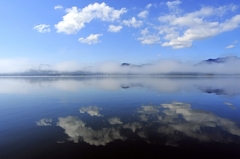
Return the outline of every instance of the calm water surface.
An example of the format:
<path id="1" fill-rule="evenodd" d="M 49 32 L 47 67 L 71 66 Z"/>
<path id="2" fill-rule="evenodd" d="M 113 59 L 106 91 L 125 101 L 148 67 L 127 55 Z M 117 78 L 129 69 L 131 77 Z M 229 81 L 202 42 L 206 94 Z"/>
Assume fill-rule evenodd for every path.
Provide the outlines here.
<path id="1" fill-rule="evenodd" d="M 22 158 L 24 159 L 45 158 L 168 158 L 214 158 L 218 157 L 229 158 L 238 158 L 240 153 L 240 77 L 150 77 L 136 76 L 134 77 L 29 77 L 22 78 L 4 77 L 0 78 L 0 159 Z"/>

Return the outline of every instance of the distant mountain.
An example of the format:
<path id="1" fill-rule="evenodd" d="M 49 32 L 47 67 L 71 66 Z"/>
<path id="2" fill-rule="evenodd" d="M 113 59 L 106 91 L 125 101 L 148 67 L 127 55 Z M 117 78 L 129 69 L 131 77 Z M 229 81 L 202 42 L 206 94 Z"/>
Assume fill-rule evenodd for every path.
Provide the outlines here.
<path id="1" fill-rule="evenodd" d="M 141 67 L 146 66 L 151 64 L 144 64 L 138 65 L 127 63 L 123 63 L 122 62 L 121 67 L 131 66 L 129 67 Z"/>
<path id="2" fill-rule="evenodd" d="M 202 64 L 211 64 L 224 63 L 234 61 L 239 61 L 240 63 L 240 58 L 239 58 L 235 56 L 229 56 L 225 57 L 222 57 L 214 59 L 211 59 L 211 58 L 207 60 L 204 60 L 197 64 L 197 65 Z"/>
<path id="3" fill-rule="evenodd" d="M 121 66 L 130 66 L 130 64 L 128 63 L 122 63 Z"/>

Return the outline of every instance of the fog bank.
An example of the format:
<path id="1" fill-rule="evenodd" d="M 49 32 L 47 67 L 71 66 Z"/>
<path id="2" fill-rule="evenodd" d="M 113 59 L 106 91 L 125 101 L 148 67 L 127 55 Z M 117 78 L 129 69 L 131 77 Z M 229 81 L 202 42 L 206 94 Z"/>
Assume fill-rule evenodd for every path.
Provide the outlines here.
<path id="1" fill-rule="evenodd" d="M 162 60 L 151 63 L 138 65 L 132 64 L 123 65 L 123 63 L 119 62 L 105 62 L 93 64 L 84 64 L 74 61 L 67 61 L 54 64 L 49 64 L 33 63 L 27 60 L 23 59 L 0 59 L 0 74 L 13 73 L 21 73 L 35 71 L 53 71 L 61 73 L 65 72 L 72 73 L 70 72 L 87 73 L 93 73 L 116 74 L 154 74 L 177 73 L 193 73 L 216 74 L 240 74 L 240 59 L 230 59 L 222 63 L 200 63 L 196 64 L 192 63 L 185 63 L 177 61 L 171 60 Z"/>

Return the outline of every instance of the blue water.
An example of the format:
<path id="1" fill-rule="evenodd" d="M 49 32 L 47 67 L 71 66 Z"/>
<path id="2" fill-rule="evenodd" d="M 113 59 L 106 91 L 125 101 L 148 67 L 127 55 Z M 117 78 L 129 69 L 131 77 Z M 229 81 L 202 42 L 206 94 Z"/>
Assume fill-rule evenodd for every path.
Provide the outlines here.
<path id="1" fill-rule="evenodd" d="M 180 157 L 187 158 L 198 157 L 202 158 L 217 156 L 235 157 L 240 151 L 240 77 L 234 77 L 148 77 L 142 76 L 120 77 L 109 77 L 0 77 L 0 158 L 80 158 L 139 158 Z"/>

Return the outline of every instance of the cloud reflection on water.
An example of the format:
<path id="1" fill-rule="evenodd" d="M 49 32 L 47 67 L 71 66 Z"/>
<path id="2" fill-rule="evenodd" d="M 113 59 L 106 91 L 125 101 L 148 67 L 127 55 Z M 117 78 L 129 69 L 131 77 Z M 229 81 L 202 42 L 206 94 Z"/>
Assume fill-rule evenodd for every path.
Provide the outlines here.
<path id="1" fill-rule="evenodd" d="M 100 114 L 99 110 L 100 112 L 101 108 L 99 108 L 96 106 L 90 106 L 88 107 L 82 107 L 79 109 L 80 113 L 86 113 L 90 115 L 90 116 L 94 116 L 101 117 L 104 115 Z"/>
<path id="2" fill-rule="evenodd" d="M 103 128 L 99 130 L 94 130 L 90 127 L 86 127 L 86 123 L 74 116 L 70 116 L 63 118 L 64 117 L 59 117 L 59 122 L 56 124 L 61 127 L 65 130 L 65 133 L 69 136 L 69 140 L 74 142 L 77 143 L 82 140 L 83 141 L 91 145 L 93 145 L 98 146 L 103 145 L 103 146 L 115 140 L 125 140 L 125 138 L 121 135 L 119 130 L 114 128 Z"/>
<path id="3" fill-rule="evenodd" d="M 112 125 L 122 124 L 123 122 L 119 119 L 121 118 L 115 117 L 108 119 L 109 123 Z"/>
<path id="4" fill-rule="evenodd" d="M 42 118 L 44 119 L 40 119 L 40 120 L 36 122 L 37 126 L 51 126 L 52 119 L 50 118 Z"/>
<path id="5" fill-rule="evenodd" d="M 197 110 L 192 109 L 190 103 L 172 102 L 174 103 L 162 104 L 159 106 L 151 106 L 151 105 L 139 107 L 136 113 L 139 118 L 137 120 L 129 122 L 123 122 L 117 117 L 109 118 L 108 120 L 111 126 L 106 128 L 102 128 L 99 130 L 94 130 L 90 127 L 86 127 L 86 123 L 76 117 L 71 116 L 63 118 L 61 116 L 59 119 L 58 126 L 62 127 L 65 131 L 65 133 L 69 136 L 71 141 L 77 142 L 81 140 L 94 146 L 105 145 L 108 143 L 118 139 L 123 140 L 132 140 L 129 136 L 133 136 L 129 133 L 123 135 L 121 132 L 125 129 L 130 129 L 132 133 L 134 133 L 144 140 L 149 143 L 153 143 L 160 142 L 157 144 L 163 144 L 171 146 L 176 146 L 182 141 L 188 138 L 197 140 L 201 142 L 208 142 L 213 141 L 223 143 L 236 143 L 240 144 L 240 129 L 235 123 L 228 119 L 222 118 L 218 116 L 208 112 Z M 159 140 L 152 140 L 151 133 L 155 134 L 154 138 Z"/>

